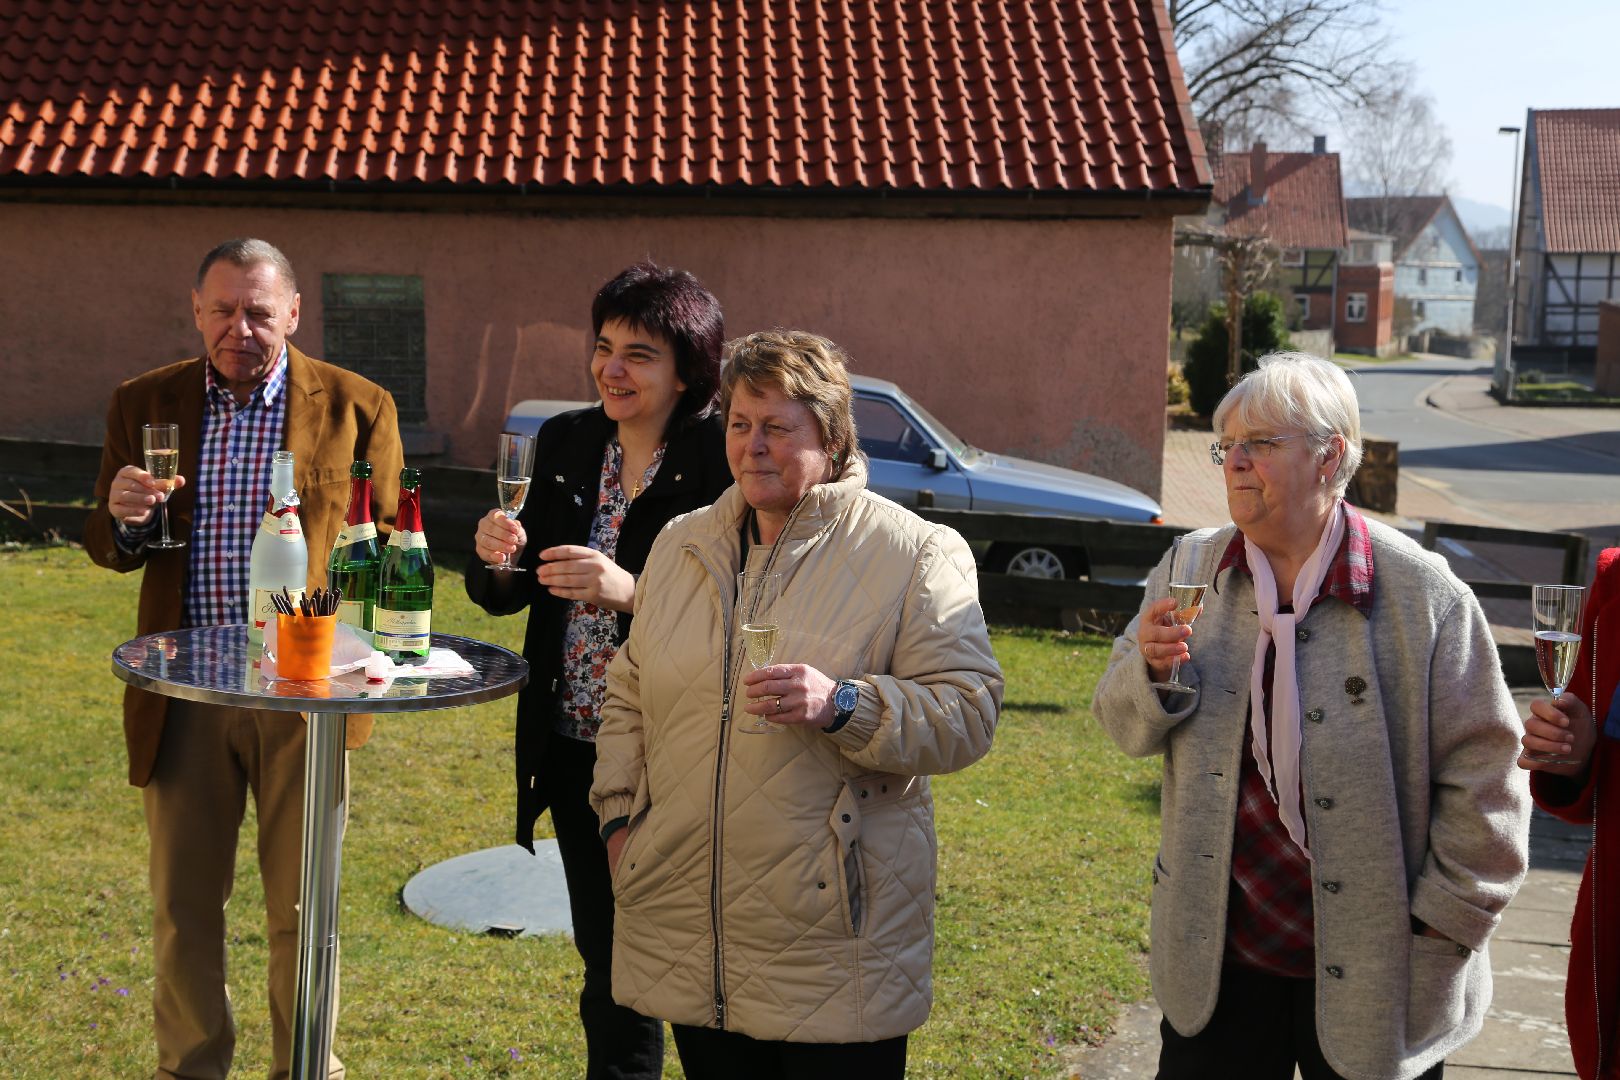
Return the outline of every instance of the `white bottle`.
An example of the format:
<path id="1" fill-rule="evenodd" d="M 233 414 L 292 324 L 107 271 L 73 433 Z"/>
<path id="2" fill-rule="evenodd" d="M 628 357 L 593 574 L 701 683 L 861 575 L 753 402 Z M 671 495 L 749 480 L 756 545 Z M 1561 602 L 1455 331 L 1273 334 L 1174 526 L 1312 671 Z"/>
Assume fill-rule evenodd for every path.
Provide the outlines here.
<path id="1" fill-rule="evenodd" d="M 273 460 L 269 510 L 264 516 L 252 546 L 250 565 L 248 603 L 250 644 L 262 644 L 264 624 L 275 618 L 275 608 L 270 597 L 285 589 L 295 603 L 303 594 L 307 580 L 308 552 L 299 514 L 299 500 L 293 480 L 294 456 L 291 451 L 276 451 Z"/>

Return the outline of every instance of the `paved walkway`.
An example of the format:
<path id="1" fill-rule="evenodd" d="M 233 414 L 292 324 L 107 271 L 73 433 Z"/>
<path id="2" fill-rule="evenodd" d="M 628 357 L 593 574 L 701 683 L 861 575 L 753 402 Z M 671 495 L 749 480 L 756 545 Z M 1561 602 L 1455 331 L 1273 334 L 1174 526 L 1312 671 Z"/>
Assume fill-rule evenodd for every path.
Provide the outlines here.
<path id="1" fill-rule="evenodd" d="M 1447 1080 L 1523 1080 L 1574 1075 L 1563 1017 L 1563 989 L 1568 960 L 1568 927 L 1590 836 L 1537 812 L 1531 827 L 1531 867 L 1526 882 L 1507 912 L 1491 946 L 1495 992 L 1483 1034 L 1447 1061 Z M 1488 379 L 1467 374 L 1443 380 L 1430 394 L 1430 406 L 1530 438 L 1573 437 L 1579 448 L 1612 456 L 1620 452 L 1620 431 L 1615 410 L 1564 408 L 1504 408 L 1487 395 Z M 1220 474 L 1208 456 L 1209 432 L 1174 430 L 1167 432 L 1162 498 L 1167 522 L 1194 527 L 1229 521 Z M 1116 1032 L 1103 1046 L 1077 1050 L 1071 1059 L 1069 1076 L 1078 1080 L 1149 1080 L 1156 1072 L 1159 1012 L 1150 1001 L 1128 1005 L 1116 1022 Z M 1461 505 L 1442 491 L 1402 474 L 1395 514 L 1370 514 L 1400 529 L 1415 531 L 1430 520 L 1485 525 L 1503 525 L 1501 517 Z M 1539 687 L 1514 692 L 1523 715 Z"/>

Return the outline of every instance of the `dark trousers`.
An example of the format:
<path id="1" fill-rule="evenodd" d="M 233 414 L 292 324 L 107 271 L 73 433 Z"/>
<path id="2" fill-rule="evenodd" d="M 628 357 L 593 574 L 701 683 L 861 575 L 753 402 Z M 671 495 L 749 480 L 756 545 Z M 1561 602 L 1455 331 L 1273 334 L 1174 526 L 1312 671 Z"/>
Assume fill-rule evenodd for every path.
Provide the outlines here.
<path id="1" fill-rule="evenodd" d="M 580 1013 L 588 1048 L 587 1080 L 656 1080 L 661 1077 L 664 1050 L 662 1022 L 614 1003 L 611 982 L 614 901 L 605 848 L 599 834 L 599 822 L 588 802 L 596 758 L 595 745 L 551 732 L 538 775 L 548 801 L 568 889 L 575 944 L 585 964 L 584 985 L 580 997 Z"/>
<path id="2" fill-rule="evenodd" d="M 840 1077 L 857 1080 L 900 1080 L 904 1077 L 908 1035 L 869 1043 L 797 1043 L 762 1041 L 734 1032 L 672 1024 L 674 1038 L 686 1080 L 835 1080 Z"/>
<path id="3" fill-rule="evenodd" d="M 1315 1023 L 1315 980 L 1269 975 L 1228 962 L 1223 967 L 1216 1010 L 1208 1025 L 1196 1035 L 1187 1038 L 1177 1033 L 1166 1019 L 1161 1021 L 1162 1046 L 1157 1080 L 1292 1080 L 1296 1065 L 1303 1080 L 1343 1080 L 1326 1062 L 1319 1047 Z M 1439 1080 L 1443 1073 L 1443 1062 L 1423 1073 L 1419 1080 Z"/>

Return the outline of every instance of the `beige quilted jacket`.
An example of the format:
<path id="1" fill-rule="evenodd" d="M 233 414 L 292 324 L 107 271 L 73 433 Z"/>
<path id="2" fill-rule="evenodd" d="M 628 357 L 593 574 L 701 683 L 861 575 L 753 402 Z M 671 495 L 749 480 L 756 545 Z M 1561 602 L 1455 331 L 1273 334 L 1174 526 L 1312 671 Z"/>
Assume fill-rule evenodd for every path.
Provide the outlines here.
<path id="1" fill-rule="evenodd" d="M 975 563 L 961 537 L 865 490 L 865 471 L 857 466 L 844 480 L 816 487 L 800 502 L 771 555 L 782 581 L 778 661 L 811 664 L 831 678 L 860 680 L 860 706 L 835 735 L 798 727 L 767 735 L 738 733 L 731 715 L 744 668 L 731 616 L 745 502 L 734 485 L 715 505 L 673 521 L 655 543 L 638 586 L 633 630 L 609 671 L 591 802 L 604 823 L 628 816 L 630 831 L 617 868 L 613 985 L 615 1000 L 644 1014 L 687 1025 L 721 1027 L 763 1040 L 860 1043 L 902 1035 L 922 1025 L 930 1009 L 936 847 L 928 775 L 962 769 L 989 751 L 1004 686 L 978 605 Z"/>

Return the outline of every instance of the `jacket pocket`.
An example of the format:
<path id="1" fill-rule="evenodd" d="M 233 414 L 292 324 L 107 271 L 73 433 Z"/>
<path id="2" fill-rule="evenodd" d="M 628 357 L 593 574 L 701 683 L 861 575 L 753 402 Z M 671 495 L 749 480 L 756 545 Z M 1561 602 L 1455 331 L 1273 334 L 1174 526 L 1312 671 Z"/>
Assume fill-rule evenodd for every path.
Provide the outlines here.
<path id="1" fill-rule="evenodd" d="M 1420 1047 L 1461 1026 L 1465 1018 L 1466 1004 L 1467 969 L 1474 956 L 1466 947 L 1448 939 L 1412 934 L 1409 952 L 1409 988 L 1405 1042 L 1408 1048 Z"/>
<path id="2" fill-rule="evenodd" d="M 849 845 L 841 862 L 840 877 L 848 928 L 852 936 L 860 936 L 866 900 L 866 878 L 858 840 Z"/>

